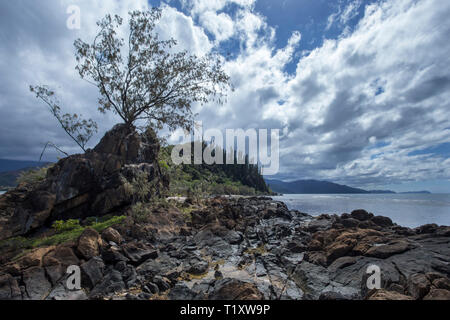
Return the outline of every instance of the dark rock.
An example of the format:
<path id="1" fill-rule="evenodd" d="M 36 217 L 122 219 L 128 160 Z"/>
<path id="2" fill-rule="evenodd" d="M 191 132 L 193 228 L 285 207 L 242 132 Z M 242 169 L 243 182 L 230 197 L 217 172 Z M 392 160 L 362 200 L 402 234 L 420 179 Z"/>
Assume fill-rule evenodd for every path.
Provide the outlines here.
<path id="1" fill-rule="evenodd" d="M 363 210 L 356 210 L 351 213 L 351 217 L 357 220 L 361 221 L 365 221 L 371 218 L 371 216 L 367 211 Z"/>
<path id="2" fill-rule="evenodd" d="M 97 257 L 94 257 L 87 262 L 81 265 L 82 277 L 82 285 L 90 289 L 94 288 L 103 278 L 103 274 L 105 265 L 101 258 Z"/>
<path id="3" fill-rule="evenodd" d="M 100 256 L 100 248 L 102 244 L 102 240 L 98 232 L 91 228 L 86 228 L 81 235 L 78 240 L 77 251 L 82 257 L 86 259 L 90 259 L 96 256 Z"/>
<path id="4" fill-rule="evenodd" d="M 429 234 L 436 233 L 436 232 L 438 229 L 438 225 L 436 224 L 429 224 L 416 228 L 417 233 L 420 234 Z"/>
<path id="5" fill-rule="evenodd" d="M 382 259 L 385 259 L 393 255 L 403 253 L 411 249 L 411 245 L 407 242 L 403 240 L 401 240 L 390 244 L 375 246 L 366 251 L 365 255 L 370 257 L 374 257 Z"/>
<path id="6" fill-rule="evenodd" d="M 372 218 L 371 221 L 377 225 L 381 226 L 382 227 L 388 227 L 393 226 L 393 223 L 391 219 L 387 217 L 381 216 L 376 216 Z"/>
<path id="7" fill-rule="evenodd" d="M 389 301 L 396 300 L 414 300 L 412 297 L 401 294 L 397 292 L 389 291 L 382 289 L 380 290 L 375 290 L 369 295 L 368 300 L 391 300 Z"/>
<path id="8" fill-rule="evenodd" d="M 22 296 L 21 291 L 16 280 L 11 275 L 7 274 L 5 275 L 0 275 L 0 300 L 21 300 Z"/>
<path id="9" fill-rule="evenodd" d="M 438 278 L 440 279 L 436 279 L 432 282 L 433 286 L 437 288 L 438 289 L 450 290 L 450 280 L 447 278 Z"/>
<path id="10" fill-rule="evenodd" d="M 45 267 L 45 271 L 52 285 L 55 286 L 58 282 L 64 275 L 67 269 L 60 264 L 56 264 L 58 265 L 53 265 Z"/>
<path id="11" fill-rule="evenodd" d="M 145 286 L 144 287 L 144 291 L 148 293 L 155 294 L 159 294 L 159 289 L 157 285 L 153 283 L 149 283 Z"/>
<path id="12" fill-rule="evenodd" d="M 120 262 L 127 262 L 130 260 L 121 253 L 119 248 L 115 247 L 110 248 L 102 251 L 102 258 L 106 264 L 114 264 Z"/>
<path id="13" fill-rule="evenodd" d="M 138 295 L 138 299 L 141 300 L 150 300 L 152 298 L 152 294 L 147 293 L 143 292 L 145 293 L 141 293 Z"/>
<path id="14" fill-rule="evenodd" d="M 154 260 L 150 259 L 136 268 L 137 274 L 148 278 L 152 278 L 157 275 L 166 277 L 170 279 L 176 278 L 181 275 L 182 269 L 178 260 L 174 259 L 167 255 L 162 253 L 158 258 Z"/>
<path id="15" fill-rule="evenodd" d="M 123 239 L 119 232 L 115 229 L 110 227 L 110 228 L 105 229 L 102 233 L 102 237 L 108 242 L 113 242 L 117 244 L 121 244 L 123 241 Z"/>
<path id="16" fill-rule="evenodd" d="M 127 286 L 127 288 L 131 288 L 135 286 L 137 282 L 137 273 L 135 269 L 132 265 L 129 265 L 123 270 L 122 275 L 123 279 Z"/>
<path id="17" fill-rule="evenodd" d="M 160 276 L 155 276 L 153 279 L 153 283 L 156 284 L 160 292 L 165 292 L 170 289 L 170 281 L 166 278 L 164 278 Z"/>
<path id="18" fill-rule="evenodd" d="M 81 219 L 91 216 L 102 216 L 131 205 L 133 195 L 127 191 L 127 186 L 137 175 L 145 174 L 149 182 L 155 182 L 157 195 L 161 188 L 167 188 L 167 179 L 160 174 L 157 156 L 160 146 L 155 134 L 150 128 L 142 134 L 137 133 L 135 128 L 120 123 L 107 133 L 95 148 L 81 155 L 74 155 L 61 160 L 49 169 L 45 180 L 31 185 L 26 185 L 11 191 L 5 196 L 0 198 L 0 215 L 2 222 L 0 226 L 0 240 L 22 235 L 36 230 L 56 220 Z"/>
<path id="19" fill-rule="evenodd" d="M 194 300 L 196 297 L 196 293 L 190 289 L 184 284 L 180 283 L 177 283 L 170 291 L 168 297 L 172 300 Z"/>
<path id="20" fill-rule="evenodd" d="M 429 292 L 423 299 L 424 300 L 450 300 L 450 291 L 448 290 L 432 288 Z"/>
<path id="21" fill-rule="evenodd" d="M 408 291 L 411 295 L 413 297 L 416 299 L 421 299 L 426 296 L 430 289 L 431 285 L 431 284 L 426 275 L 422 274 L 415 274 L 410 277 L 407 284 L 408 286 Z"/>
<path id="22" fill-rule="evenodd" d="M 353 218 L 348 218 L 346 219 L 341 219 L 340 222 L 344 227 L 349 228 L 355 228 L 359 225 L 360 221 Z"/>
<path id="23" fill-rule="evenodd" d="M 297 241 L 292 241 L 294 242 L 289 242 L 286 247 L 290 252 L 295 253 L 301 253 L 305 251 L 306 249 L 305 245 Z"/>
<path id="24" fill-rule="evenodd" d="M 304 260 L 313 264 L 314 264 L 326 267 L 327 265 L 327 257 L 321 252 L 307 252 L 305 255 Z"/>
<path id="25" fill-rule="evenodd" d="M 229 231 L 225 237 L 225 240 L 231 244 L 233 245 L 238 244 L 239 244 L 243 241 L 243 237 L 242 233 L 234 231 Z"/>
<path id="26" fill-rule="evenodd" d="M 23 274 L 23 281 L 25 285 L 27 294 L 29 299 L 34 300 L 41 300 L 45 299 L 51 290 L 51 283 L 47 280 L 44 269 L 39 267 L 32 267 L 32 268 L 25 270 Z"/>
<path id="27" fill-rule="evenodd" d="M 121 261 L 117 262 L 117 263 L 114 268 L 118 271 L 120 272 L 124 272 L 127 267 L 127 263 L 124 261 Z"/>
<path id="28" fill-rule="evenodd" d="M 319 300 L 333 300 L 337 301 L 342 300 L 348 300 L 350 299 L 346 297 L 340 293 L 327 291 L 329 292 L 320 293 L 322 294 L 319 296 Z"/>
<path id="29" fill-rule="evenodd" d="M 199 275 L 203 274 L 207 271 L 209 267 L 209 263 L 206 261 L 197 257 L 193 258 L 192 258 L 189 263 L 189 266 L 186 271 L 187 272 L 194 275 Z"/>
<path id="30" fill-rule="evenodd" d="M 234 279 L 224 279 L 216 282 L 215 285 L 214 291 L 209 297 L 209 299 L 214 300 L 260 300 L 265 299 L 263 295 L 257 288 L 254 284 L 244 282 Z"/>
<path id="31" fill-rule="evenodd" d="M 76 290 L 74 291 L 66 289 L 62 284 L 58 284 L 52 291 L 45 300 L 58 300 L 68 301 L 83 300 L 87 300 L 88 298 L 86 294 L 83 290 Z"/>
<path id="32" fill-rule="evenodd" d="M 141 243 L 129 243 L 121 247 L 126 257 L 128 257 L 130 261 L 129 262 L 134 265 L 139 265 L 150 259 L 156 259 L 158 256 L 158 252 L 152 247 L 148 245 Z"/>
<path id="33" fill-rule="evenodd" d="M 89 295 L 89 299 L 101 299 L 109 296 L 120 291 L 125 290 L 126 286 L 123 280 L 121 273 L 116 270 L 113 270 L 103 278 L 102 282 L 95 286 Z"/>
<path id="34" fill-rule="evenodd" d="M 329 270 L 336 270 L 345 268 L 354 264 L 357 262 L 357 258 L 355 257 L 341 257 L 336 260 L 329 266 Z"/>

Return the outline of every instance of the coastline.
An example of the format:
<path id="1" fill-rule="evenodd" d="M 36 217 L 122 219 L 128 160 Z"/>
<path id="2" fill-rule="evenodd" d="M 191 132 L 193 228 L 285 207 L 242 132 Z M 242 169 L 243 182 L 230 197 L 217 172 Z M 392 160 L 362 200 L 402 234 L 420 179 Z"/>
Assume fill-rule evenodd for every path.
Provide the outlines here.
<path id="1" fill-rule="evenodd" d="M 57 246 L 38 248 L 26 254 L 16 261 L 5 261 L 0 269 L 1 279 L 9 284 L 0 294 L 14 299 L 130 299 L 134 300 L 163 299 L 184 300 L 201 299 L 268 299 L 320 300 L 401 299 L 450 299 L 450 291 L 444 287 L 449 283 L 449 264 L 443 260 L 450 261 L 450 228 L 430 225 L 412 229 L 395 225 L 388 217 L 374 216 L 361 209 L 346 215 L 323 215 L 316 217 L 287 208 L 286 204 L 267 197 L 216 197 L 193 204 L 188 201 L 172 200 L 169 207 L 155 209 L 145 222 L 136 222 L 130 215 L 124 222 L 98 233 L 88 227 L 76 241 Z M 70 261 L 73 265 L 78 263 L 88 278 L 80 292 L 67 291 L 64 286 L 64 268 Z M 371 290 L 366 286 L 368 265 L 378 265 L 382 272 L 382 290 Z M 23 292 L 17 289 L 21 286 L 27 289 Z M 53 275 L 48 278 L 42 274 Z"/>

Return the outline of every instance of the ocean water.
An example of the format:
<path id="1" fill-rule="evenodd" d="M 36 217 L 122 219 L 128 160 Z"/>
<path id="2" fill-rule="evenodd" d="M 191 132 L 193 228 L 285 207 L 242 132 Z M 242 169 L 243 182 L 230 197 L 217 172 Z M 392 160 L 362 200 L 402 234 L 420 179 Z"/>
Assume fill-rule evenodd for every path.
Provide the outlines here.
<path id="1" fill-rule="evenodd" d="M 414 228 L 426 224 L 435 223 L 439 225 L 443 225 L 450 226 L 450 194 L 361 194 L 315 195 L 298 194 L 273 197 L 276 200 L 285 202 L 289 209 L 293 209 L 313 215 L 319 215 L 324 213 L 333 214 L 351 213 L 355 209 L 364 209 L 376 215 L 380 215 L 389 217 L 396 223 L 402 226 Z"/>

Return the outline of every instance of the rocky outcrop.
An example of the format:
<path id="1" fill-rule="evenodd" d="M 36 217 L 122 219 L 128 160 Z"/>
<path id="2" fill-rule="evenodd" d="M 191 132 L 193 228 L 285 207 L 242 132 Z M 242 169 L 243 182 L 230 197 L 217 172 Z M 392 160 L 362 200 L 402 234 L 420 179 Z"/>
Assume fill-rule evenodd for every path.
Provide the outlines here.
<path id="1" fill-rule="evenodd" d="M 286 205 L 268 198 L 217 198 L 204 200 L 200 205 L 190 205 L 188 212 L 174 207 L 152 211 L 145 224 L 130 220 L 99 233 L 89 228 L 76 241 L 55 247 L 41 248 L 27 253 L 20 258 L 0 267 L 0 299 L 127 299 L 138 300 L 159 299 L 240 299 L 346 300 L 351 299 L 392 300 L 409 300 L 414 299 L 433 300 L 450 299 L 450 236 L 448 227 L 428 226 L 415 229 L 401 228 L 387 218 L 375 216 L 362 210 L 350 214 L 313 217 L 297 211 L 289 210 Z M 70 264 L 80 266 L 82 279 L 82 290 L 67 290 L 67 268 Z M 381 271 L 381 290 L 369 289 L 367 285 L 369 276 L 368 267 L 376 265 Z"/>
<path id="2" fill-rule="evenodd" d="M 82 155 L 74 155 L 61 160 L 49 169 L 45 180 L 34 185 L 22 185 L 0 197 L 0 240 L 30 233 L 56 220 L 81 219 L 91 216 L 99 216 L 122 211 L 134 201 L 138 192 L 134 189 L 139 187 L 139 183 L 150 182 L 154 188 L 142 196 L 148 198 L 157 196 L 161 188 L 167 187 L 167 179 L 162 176 L 156 159 L 159 151 L 159 144 L 155 134 L 151 129 L 144 133 L 140 134 L 133 128 L 122 125 L 118 125 L 108 132 L 96 147 Z"/>

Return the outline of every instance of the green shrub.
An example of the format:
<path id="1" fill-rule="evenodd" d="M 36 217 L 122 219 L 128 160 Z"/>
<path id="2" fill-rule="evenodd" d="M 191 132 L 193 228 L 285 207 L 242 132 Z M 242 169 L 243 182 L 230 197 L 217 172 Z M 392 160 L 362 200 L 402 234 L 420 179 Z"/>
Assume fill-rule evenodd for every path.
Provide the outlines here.
<path id="1" fill-rule="evenodd" d="M 57 233 L 60 233 L 77 229 L 81 228 L 79 220 L 69 219 L 71 220 L 63 221 L 56 221 L 52 224 L 52 228 L 56 230 Z"/>
<path id="2" fill-rule="evenodd" d="M 45 167 L 37 169 L 33 169 L 26 171 L 21 172 L 18 178 L 17 179 L 17 183 L 20 184 L 24 183 L 27 184 L 31 184 L 42 181 L 46 178 L 47 172 L 49 168 L 50 167 Z"/>
<path id="3" fill-rule="evenodd" d="M 131 215 L 134 220 L 138 223 L 145 223 L 147 220 L 148 216 L 151 212 L 148 204 L 145 204 L 141 202 L 136 203 L 131 209 Z"/>
<path id="4" fill-rule="evenodd" d="M 45 246 L 59 245 L 60 244 L 75 240 L 82 234 L 86 227 L 81 227 L 78 220 L 69 220 L 65 221 L 56 221 L 52 226 L 58 233 L 52 236 L 37 238 L 30 238 L 18 237 L 5 240 L 0 242 L 0 249 L 10 248 L 17 250 L 32 249 Z M 121 223 L 127 218 L 124 216 L 111 216 L 107 217 L 105 216 L 103 221 L 92 224 L 90 227 L 94 229 L 99 233 L 108 228 Z"/>

